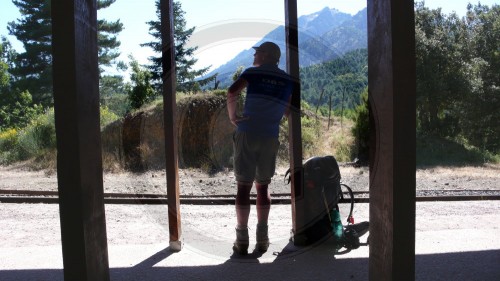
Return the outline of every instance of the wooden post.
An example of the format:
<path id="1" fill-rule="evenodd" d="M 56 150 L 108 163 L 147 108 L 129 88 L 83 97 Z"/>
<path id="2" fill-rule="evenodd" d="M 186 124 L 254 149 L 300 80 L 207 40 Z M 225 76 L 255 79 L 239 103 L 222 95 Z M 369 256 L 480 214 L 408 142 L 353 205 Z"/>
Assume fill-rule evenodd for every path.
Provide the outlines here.
<path id="1" fill-rule="evenodd" d="M 370 280 L 415 280 L 415 194 L 416 184 L 415 179 L 416 161 L 416 111 L 415 107 L 416 99 L 414 1 L 406 0 L 369 0 L 368 7 L 369 93 L 373 126 L 372 131 L 370 169 L 370 247 L 369 272 Z"/>
<path id="2" fill-rule="evenodd" d="M 180 251 L 182 248 L 181 235 L 181 221 L 180 210 L 179 187 L 178 162 L 178 153 L 177 134 L 175 118 L 176 114 L 176 79 L 175 64 L 174 29 L 173 0 L 161 0 L 160 4 L 161 12 L 162 59 L 163 75 L 162 73 L 163 87 L 163 98 L 165 143 L 167 188 L 168 201 L 168 215 L 170 242 L 170 248 L 174 251 Z"/>
<path id="3" fill-rule="evenodd" d="M 97 44 L 97 13 L 95 0 L 52 0 L 52 19 L 53 71 L 55 118 L 57 141 L 57 170 L 64 272 L 64 280 L 109 280 L 109 272 L 104 205 L 100 131 L 99 112 L 99 78 Z"/>
<path id="4" fill-rule="evenodd" d="M 291 196 L 292 218 L 292 238 L 295 245 L 301 245 L 304 241 L 299 236 L 300 232 L 306 223 L 304 216 L 304 207 L 298 202 L 302 199 L 303 193 L 302 168 L 302 149 L 300 108 L 301 94 L 300 89 L 298 35 L 297 8 L 297 0 L 285 0 L 285 13 L 286 49 L 287 71 L 293 78 L 295 83 L 291 101 L 291 106 L 290 115 L 288 119 L 289 131 L 289 151 L 291 175 Z"/>

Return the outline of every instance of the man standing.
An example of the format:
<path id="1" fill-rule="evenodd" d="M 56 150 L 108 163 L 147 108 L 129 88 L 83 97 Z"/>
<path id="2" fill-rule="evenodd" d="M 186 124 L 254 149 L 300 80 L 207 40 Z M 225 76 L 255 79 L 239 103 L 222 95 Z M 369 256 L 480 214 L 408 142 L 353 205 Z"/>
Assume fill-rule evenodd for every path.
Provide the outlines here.
<path id="1" fill-rule="evenodd" d="M 278 46 L 271 42 L 264 42 L 260 46 L 254 47 L 255 51 L 253 66 L 245 70 L 240 76 L 230 87 L 227 94 L 227 105 L 230 122 L 237 127 L 233 137 L 234 157 L 234 171 L 237 183 L 236 208 L 237 225 L 236 230 L 236 239 L 232 250 L 239 254 L 247 254 L 249 245 L 248 226 L 248 221 L 250 210 L 250 192 L 255 181 L 257 193 L 257 210 L 256 249 L 261 252 L 266 252 L 269 246 L 268 229 L 268 219 L 271 202 L 268 186 L 275 171 L 276 159 L 279 143 L 278 139 L 280 122 L 283 116 L 288 114 L 289 106 L 293 85 L 291 77 L 278 67 L 281 52 Z M 243 88 L 247 88 L 246 96 L 242 114 L 238 116 L 238 98 Z"/>

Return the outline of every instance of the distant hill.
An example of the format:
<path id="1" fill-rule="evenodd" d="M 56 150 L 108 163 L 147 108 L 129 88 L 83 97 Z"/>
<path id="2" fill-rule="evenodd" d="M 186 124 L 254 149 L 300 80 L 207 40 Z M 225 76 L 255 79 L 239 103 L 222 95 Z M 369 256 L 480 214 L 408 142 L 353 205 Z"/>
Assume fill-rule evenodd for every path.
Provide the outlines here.
<path id="1" fill-rule="evenodd" d="M 332 109 L 337 110 L 344 108 L 355 108 L 360 102 L 360 96 L 368 84 L 368 53 L 366 48 L 347 52 L 342 56 L 323 63 L 300 68 L 301 90 L 301 95 L 303 100 L 313 106 L 322 105 L 328 105 L 330 97 L 332 98 Z"/>
<path id="2" fill-rule="evenodd" d="M 339 57 L 352 50 L 367 48 L 367 17 L 366 8 L 352 16 L 335 9 L 324 8 L 323 10 L 309 15 L 302 16 L 298 19 L 299 31 L 299 59 L 300 67 L 304 67 L 329 61 Z M 232 81 L 232 76 L 239 66 L 248 67 L 252 65 L 254 50 L 250 48 L 241 52 L 235 57 L 225 64 L 207 74 L 208 77 L 218 72 L 217 80 L 221 81 L 218 87 L 223 88 L 228 87 Z M 280 26 L 266 35 L 257 45 L 265 41 L 272 41 L 279 45 L 283 53 L 280 63 L 280 67 L 284 69 L 286 62 L 284 53 L 285 47 L 285 31 L 284 26 Z"/>

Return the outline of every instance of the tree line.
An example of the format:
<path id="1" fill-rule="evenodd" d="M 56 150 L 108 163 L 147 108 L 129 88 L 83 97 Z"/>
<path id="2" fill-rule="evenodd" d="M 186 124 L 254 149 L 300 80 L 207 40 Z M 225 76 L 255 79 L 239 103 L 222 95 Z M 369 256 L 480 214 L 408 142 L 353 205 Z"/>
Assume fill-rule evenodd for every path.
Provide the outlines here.
<path id="1" fill-rule="evenodd" d="M 417 132 L 422 135 L 435 135 L 456 140 L 498 154 L 500 149 L 500 6 L 495 4 L 491 8 L 480 4 L 476 5 L 468 4 L 466 15 L 461 18 L 455 13 L 444 15 L 440 9 L 430 9 L 425 7 L 423 2 L 415 4 L 416 14 L 416 47 L 417 101 Z"/>
<path id="2" fill-rule="evenodd" d="M 439 9 L 429 9 L 420 1 L 415 6 L 415 20 L 417 91 L 417 133 L 421 136 L 437 136 L 456 140 L 498 154 L 500 150 L 499 106 L 500 88 L 500 6 L 468 5 L 466 16 L 460 17 L 454 13 L 446 15 Z M 21 12 L 22 17 L 8 24 L 9 33 L 23 43 L 24 51 L 20 53 L 13 49 L 11 44 L 4 36 L 0 39 L 0 131 L 10 128 L 22 128 L 35 116 L 53 106 L 52 93 L 52 68 L 50 2 L 45 0 L 12 0 Z M 148 22 L 149 32 L 155 39 L 140 45 L 154 49 L 154 55 L 150 57 L 148 65 L 141 65 L 132 57 L 128 66 L 118 60 L 120 43 L 116 36 L 124 29 L 121 21 L 108 21 L 104 19 L 98 20 L 98 33 L 101 104 L 121 116 L 130 110 L 141 106 L 161 94 L 161 45 L 159 0 L 155 0 L 157 20 Z M 301 68 L 300 73 L 304 100 L 313 106 L 329 107 L 330 96 L 334 110 L 351 110 L 363 105 L 368 99 L 360 97 L 367 87 L 367 49 L 351 51 L 344 56 L 322 64 Z M 174 40 L 178 91 L 195 92 L 215 78 L 196 80 L 209 69 L 193 70 L 196 60 L 193 55 L 196 48 L 187 48 L 186 43 L 196 29 L 188 28 L 181 5 L 178 1 L 174 1 Z M 104 68 L 130 69 L 130 82 L 124 82 L 124 75 L 108 75 Z M 98 0 L 98 9 L 104 9 L 109 7 L 117 0 Z M 352 110 L 355 120 L 363 120 L 356 117 L 356 110 Z"/>
<path id="3" fill-rule="evenodd" d="M 343 56 L 324 63 L 301 68 L 300 70 L 301 88 L 301 92 L 304 100 L 313 106 L 329 106 L 331 97 L 332 109 L 338 111 L 343 108 L 348 109 L 352 109 L 360 104 L 360 96 L 362 92 L 368 85 L 367 49 L 359 49 L 348 52 Z"/>
<path id="4" fill-rule="evenodd" d="M 15 50 L 5 36 L 1 36 L 0 49 L 0 130 L 10 128 L 22 128 L 35 116 L 53 106 L 52 85 L 52 51 L 51 46 L 52 36 L 51 13 L 50 1 L 42 0 L 11 0 L 20 11 L 21 17 L 9 23 L 7 27 L 9 34 L 15 36 L 23 45 L 25 51 L 19 52 Z M 149 33 L 155 38 L 150 42 L 145 42 L 140 46 L 152 48 L 155 54 L 149 58 L 149 64 L 141 65 L 131 55 L 129 65 L 117 59 L 120 55 L 120 41 L 116 38 L 123 29 L 123 24 L 120 20 L 110 21 L 103 19 L 98 19 L 98 59 L 100 75 L 100 92 L 101 104 L 108 107 L 121 116 L 132 109 L 137 108 L 161 94 L 161 44 L 160 21 L 160 2 L 155 0 L 157 20 L 148 21 Z M 195 82 L 195 78 L 207 72 L 208 68 L 193 71 L 193 67 L 197 60 L 192 56 L 197 47 L 186 48 L 186 43 L 194 31 L 194 27 L 188 28 L 180 2 L 174 0 L 174 30 L 175 55 L 177 74 L 177 87 L 179 91 L 196 91 L 205 83 L 209 82 L 211 78 Z M 130 69 L 130 82 L 125 82 L 122 74 L 110 75 L 104 70 L 114 68 L 120 72 Z M 97 10 L 109 8 L 117 0 L 97 0 Z"/>
<path id="5" fill-rule="evenodd" d="M 468 5 L 466 16 L 460 17 L 455 13 L 446 15 L 439 9 L 428 9 L 423 2 L 416 2 L 415 8 L 416 70 L 417 78 L 417 133 L 419 137 L 433 136 L 454 141 L 496 154 L 500 153 L 500 67 L 500 6 Z M 329 96 L 333 99 L 332 106 L 337 112 L 342 107 L 358 122 L 368 123 L 366 110 L 360 110 L 364 117 L 359 119 L 360 109 L 366 108 L 367 98 L 361 96 L 367 85 L 367 49 L 347 53 L 344 57 L 320 64 L 301 69 L 302 94 L 305 100 L 315 106 L 329 106 Z M 368 128 L 367 124 L 358 124 L 356 134 L 360 134 L 359 128 Z"/>

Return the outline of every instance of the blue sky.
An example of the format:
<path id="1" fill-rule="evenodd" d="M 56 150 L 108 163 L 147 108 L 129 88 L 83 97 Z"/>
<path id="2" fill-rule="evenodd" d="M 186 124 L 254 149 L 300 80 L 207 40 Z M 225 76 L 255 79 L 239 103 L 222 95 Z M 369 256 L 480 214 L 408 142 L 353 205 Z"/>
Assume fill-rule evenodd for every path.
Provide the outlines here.
<path id="1" fill-rule="evenodd" d="M 237 38 L 230 38 L 216 42 L 197 44 L 200 48 L 195 55 L 198 60 L 198 67 L 210 66 L 216 67 L 232 58 L 241 51 L 249 48 L 264 35 L 278 25 L 284 23 L 284 0 L 246 0 L 242 1 L 228 0 L 181 0 L 188 26 L 196 26 L 196 31 L 193 37 L 195 42 L 203 42 L 196 40 L 196 36 L 206 29 L 230 26 L 234 23 L 246 22 L 249 28 L 241 30 L 242 35 Z M 121 60 L 128 61 L 127 55 L 131 54 L 142 63 L 147 63 L 147 57 L 153 53 L 147 48 L 142 48 L 138 45 L 152 39 L 148 34 L 148 26 L 144 23 L 149 20 L 155 19 L 155 11 L 154 0 L 118 0 L 112 6 L 99 12 L 98 17 L 103 17 L 109 20 L 121 19 L 125 28 L 118 39 L 122 42 L 121 52 L 122 52 Z M 298 0 L 298 10 L 299 16 L 313 13 L 325 7 L 334 8 L 347 13 L 354 14 L 366 6 L 366 0 Z M 424 3 L 431 8 L 442 7 L 444 13 L 457 12 L 460 16 L 465 14 L 467 3 L 477 3 L 477 1 L 463 0 L 428 0 Z M 7 22 L 12 21 L 21 16 L 11 0 L 0 0 L 0 35 L 7 35 Z M 22 50 L 22 45 L 10 36 L 9 39 L 17 50 Z M 500 0 L 484 0 L 480 2 L 487 5 L 500 4 Z"/>

